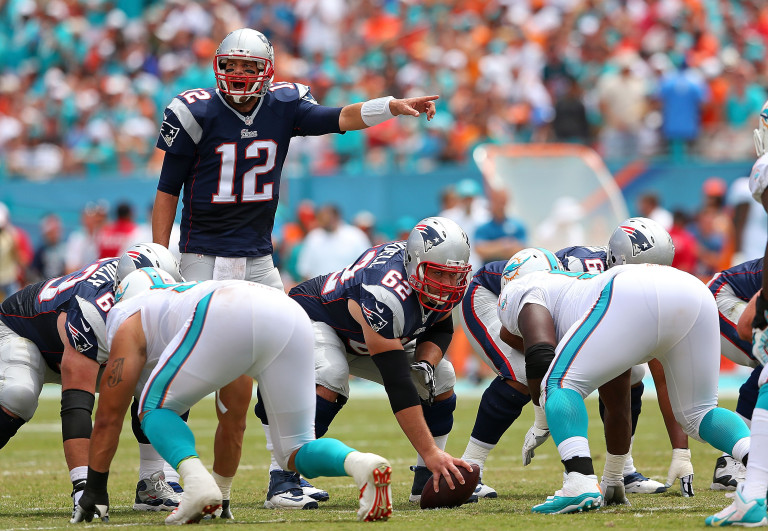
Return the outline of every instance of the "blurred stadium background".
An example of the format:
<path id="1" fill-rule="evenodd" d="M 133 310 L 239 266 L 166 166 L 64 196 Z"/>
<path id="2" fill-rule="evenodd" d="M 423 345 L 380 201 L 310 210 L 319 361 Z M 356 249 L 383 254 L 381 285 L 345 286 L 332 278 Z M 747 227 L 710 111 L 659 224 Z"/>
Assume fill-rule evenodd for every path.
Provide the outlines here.
<path id="1" fill-rule="evenodd" d="M 249 26 L 266 34 L 275 46 L 277 79 L 306 83 L 320 104 L 338 106 L 387 94 L 399 97 L 440 93 L 435 120 L 391 120 L 368 130 L 293 141 L 284 171 L 274 239 L 280 267 L 289 285 L 302 279 L 295 269 L 296 254 L 321 205 L 335 204 L 346 221 L 366 228 L 372 240 L 395 239 L 419 219 L 464 204 L 481 213 L 496 188 L 508 189 L 507 213 L 526 225 L 528 244 L 559 246 L 579 244 L 603 245 L 616 223 L 628 215 L 651 215 L 654 198 L 668 219 L 674 213 L 692 259 L 685 267 L 704 279 L 765 247 L 767 222 L 761 208 L 744 194 L 744 181 L 755 159 L 751 135 L 767 93 L 768 4 L 761 0 L 467 0 L 463 1 L 357 0 L 0 0 L 0 201 L 7 206 L 6 224 L 26 240 L 27 257 L 17 264 L 20 283 L 33 280 L 32 259 L 52 225 L 58 224 L 57 253 L 67 254 L 67 240 L 81 228 L 82 213 L 104 208 L 110 222 L 119 203 L 131 205 L 136 224 L 147 223 L 162 157 L 154 148 L 164 107 L 181 91 L 214 85 L 211 63 L 216 46 L 230 30 Z M 459 339 L 452 348 L 459 370 L 473 373 L 466 344 Z"/>

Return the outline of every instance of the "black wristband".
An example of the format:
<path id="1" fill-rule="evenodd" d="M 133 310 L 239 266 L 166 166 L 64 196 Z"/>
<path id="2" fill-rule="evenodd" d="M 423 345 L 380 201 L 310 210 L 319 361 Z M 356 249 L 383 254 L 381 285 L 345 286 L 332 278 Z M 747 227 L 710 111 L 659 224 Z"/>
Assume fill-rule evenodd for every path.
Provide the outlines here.
<path id="1" fill-rule="evenodd" d="M 89 467 L 88 468 L 88 472 L 86 485 L 86 489 L 91 492 L 98 493 L 107 493 L 107 488 L 108 478 L 109 472 L 98 472 Z"/>

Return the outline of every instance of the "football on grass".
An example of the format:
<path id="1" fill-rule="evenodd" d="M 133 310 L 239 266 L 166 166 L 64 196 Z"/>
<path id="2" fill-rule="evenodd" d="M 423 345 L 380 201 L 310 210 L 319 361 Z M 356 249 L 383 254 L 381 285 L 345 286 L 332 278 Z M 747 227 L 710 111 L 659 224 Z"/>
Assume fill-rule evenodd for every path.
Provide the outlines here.
<path id="1" fill-rule="evenodd" d="M 420 502 L 421 509 L 432 509 L 457 507 L 465 503 L 473 493 L 480 479 L 480 467 L 476 464 L 472 464 L 472 470 L 471 472 L 460 466 L 457 467 L 465 482 L 462 486 L 456 476 L 452 474 L 452 477 L 455 488 L 451 491 L 444 476 L 441 476 L 439 482 L 439 491 L 435 493 L 431 477 L 423 489 Z"/>

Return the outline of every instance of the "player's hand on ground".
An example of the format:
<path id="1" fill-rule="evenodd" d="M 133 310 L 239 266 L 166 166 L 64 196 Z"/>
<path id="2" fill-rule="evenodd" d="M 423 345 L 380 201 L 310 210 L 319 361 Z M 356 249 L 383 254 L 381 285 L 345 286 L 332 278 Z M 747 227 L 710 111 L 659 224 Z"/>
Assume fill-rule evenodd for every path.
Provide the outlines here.
<path id="1" fill-rule="evenodd" d="M 691 461 L 691 454 L 689 449 L 673 449 L 673 454 L 665 485 L 669 489 L 677 479 L 680 479 L 681 491 L 684 497 L 694 496 L 693 488 L 692 484 L 694 471 Z"/>
<path id="2" fill-rule="evenodd" d="M 390 110 L 394 116 L 403 115 L 418 116 L 422 113 L 426 113 L 428 121 L 434 117 L 436 110 L 434 100 L 439 99 L 438 95 L 426 96 L 402 99 L 394 99 L 390 100 Z"/>
<path id="3" fill-rule="evenodd" d="M 464 482 L 463 475 L 459 472 L 458 467 L 462 467 L 469 471 L 472 471 L 471 464 L 459 458 L 455 458 L 449 454 L 439 449 L 428 457 L 424 457 L 425 465 L 433 474 L 432 478 L 433 488 L 437 492 L 439 480 L 441 475 L 445 477 L 448 486 L 452 489 L 456 486 L 451 475 L 458 478 L 463 483 Z"/>
<path id="4" fill-rule="evenodd" d="M 550 433 L 548 429 L 544 430 L 537 427 L 532 425 L 526 434 L 523 445 L 522 450 L 523 465 L 526 466 L 530 463 L 535 454 L 534 450 L 546 441 L 549 437 Z"/>
<path id="5" fill-rule="evenodd" d="M 105 523 L 109 521 L 108 511 L 109 505 L 109 498 L 107 493 L 96 493 L 89 491 L 87 487 L 74 510 L 70 523 L 91 522 L 95 516 Z"/>
<path id="6" fill-rule="evenodd" d="M 435 395 L 435 387 L 434 368 L 428 361 L 417 361 L 412 363 L 410 367 L 412 374 L 419 396 L 422 401 L 426 402 L 431 406 L 433 403 Z"/>

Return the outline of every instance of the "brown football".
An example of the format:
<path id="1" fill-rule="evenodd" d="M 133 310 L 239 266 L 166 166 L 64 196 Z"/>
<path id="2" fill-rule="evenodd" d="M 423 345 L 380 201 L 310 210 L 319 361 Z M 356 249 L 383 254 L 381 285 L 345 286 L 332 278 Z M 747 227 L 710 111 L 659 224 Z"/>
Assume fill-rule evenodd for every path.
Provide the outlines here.
<path id="1" fill-rule="evenodd" d="M 444 476 L 441 476 L 439 482 L 439 491 L 435 493 L 431 477 L 423 489 L 420 502 L 421 509 L 429 509 L 457 507 L 465 503 L 473 493 L 480 479 L 480 467 L 476 464 L 472 464 L 472 472 L 468 471 L 461 466 L 457 467 L 464 479 L 465 483 L 460 484 L 456 476 L 452 474 L 453 483 L 456 487 L 451 491 Z"/>

